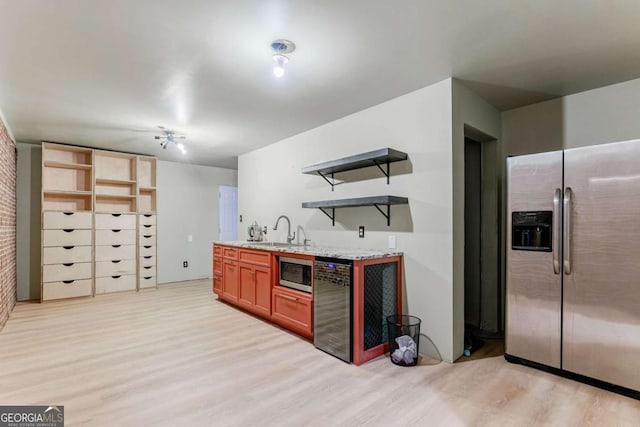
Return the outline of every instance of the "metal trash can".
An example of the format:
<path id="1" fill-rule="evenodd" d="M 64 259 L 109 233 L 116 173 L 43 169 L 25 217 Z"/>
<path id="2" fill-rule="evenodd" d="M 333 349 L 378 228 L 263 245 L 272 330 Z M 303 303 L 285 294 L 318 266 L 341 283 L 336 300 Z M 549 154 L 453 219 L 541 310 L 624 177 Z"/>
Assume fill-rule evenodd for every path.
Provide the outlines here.
<path id="1" fill-rule="evenodd" d="M 419 346 L 419 340 L 421 319 L 417 317 L 408 315 L 392 315 L 387 317 L 388 337 L 390 358 L 393 363 L 399 366 L 414 366 L 418 364 Z"/>

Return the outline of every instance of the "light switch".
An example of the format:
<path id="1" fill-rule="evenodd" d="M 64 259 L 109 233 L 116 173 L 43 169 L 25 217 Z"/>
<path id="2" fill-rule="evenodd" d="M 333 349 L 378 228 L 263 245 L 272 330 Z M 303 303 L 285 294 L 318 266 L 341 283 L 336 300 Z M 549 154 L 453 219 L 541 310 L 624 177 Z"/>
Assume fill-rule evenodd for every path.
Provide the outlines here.
<path id="1" fill-rule="evenodd" d="M 193 242 L 193 237 L 192 235 L 188 235 L 187 237 L 187 241 L 189 242 Z"/>
<path id="2" fill-rule="evenodd" d="M 388 248 L 391 249 L 396 249 L 396 236 L 394 235 L 389 235 L 388 238 Z"/>

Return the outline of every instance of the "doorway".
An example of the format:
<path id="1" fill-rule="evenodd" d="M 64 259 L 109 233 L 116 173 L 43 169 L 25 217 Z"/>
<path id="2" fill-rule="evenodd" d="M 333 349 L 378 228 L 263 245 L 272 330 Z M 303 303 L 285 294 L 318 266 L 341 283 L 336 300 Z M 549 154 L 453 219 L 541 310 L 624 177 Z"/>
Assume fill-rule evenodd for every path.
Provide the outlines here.
<path id="1" fill-rule="evenodd" d="M 237 222 L 238 214 L 238 191 L 237 187 L 220 185 L 219 190 L 219 241 L 233 241 L 238 240 Z"/>
<path id="2" fill-rule="evenodd" d="M 500 168 L 497 140 L 465 126 L 465 263 L 464 268 L 465 332 L 464 355 L 460 361 L 500 355 L 504 353 L 504 335 L 502 329 L 502 292 L 500 284 L 500 248 L 501 200 L 498 176 Z"/>

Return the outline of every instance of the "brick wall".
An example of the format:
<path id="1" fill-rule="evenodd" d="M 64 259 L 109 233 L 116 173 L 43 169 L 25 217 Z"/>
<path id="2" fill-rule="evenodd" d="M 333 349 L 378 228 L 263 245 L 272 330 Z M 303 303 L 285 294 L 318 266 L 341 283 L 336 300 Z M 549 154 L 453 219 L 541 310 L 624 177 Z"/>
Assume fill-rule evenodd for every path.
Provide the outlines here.
<path id="1" fill-rule="evenodd" d="M 4 325 L 16 302 L 16 286 L 17 282 L 16 265 L 16 147 L 2 121 L 0 119 L 0 329 Z"/>

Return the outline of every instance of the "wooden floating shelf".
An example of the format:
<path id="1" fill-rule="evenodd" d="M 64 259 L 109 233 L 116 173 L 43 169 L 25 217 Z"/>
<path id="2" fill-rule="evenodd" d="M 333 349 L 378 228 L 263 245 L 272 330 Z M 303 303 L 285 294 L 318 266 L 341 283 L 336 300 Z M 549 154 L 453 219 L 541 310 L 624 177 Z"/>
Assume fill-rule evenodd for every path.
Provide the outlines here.
<path id="1" fill-rule="evenodd" d="M 374 206 L 387 220 L 387 226 L 390 226 L 390 206 L 393 205 L 408 204 L 408 198 L 404 197 L 385 195 L 387 196 L 375 196 L 333 200 L 306 202 L 302 202 L 302 208 L 315 208 L 319 209 L 332 220 L 332 225 L 335 225 L 335 209 L 338 208 L 359 207 L 366 206 Z M 386 206 L 386 213 L 384 212 L 380 206 Z M 331 213 L 329 213 L 326 209 L 331 209 Z"/>
<path id="2" fill-rule="evenodd" d="M 332 191 L 335 184 L 333 180 L 336 173 L 373 166 L 377 166 L 387 178 L 387 183 L 389 183 L 390 172 L 389 167 L 390 163 L 406 160 L 408 157 L 407 153 L 389 148 L 385 148 L 377 150 L 359 154 L 334 160 L 313 165 L 302 168 L 302 174 L 315 174 L 319 175 L 327 181 L 332 186 Z M 331 180 L 327 177 L 331 175 Z"/>

